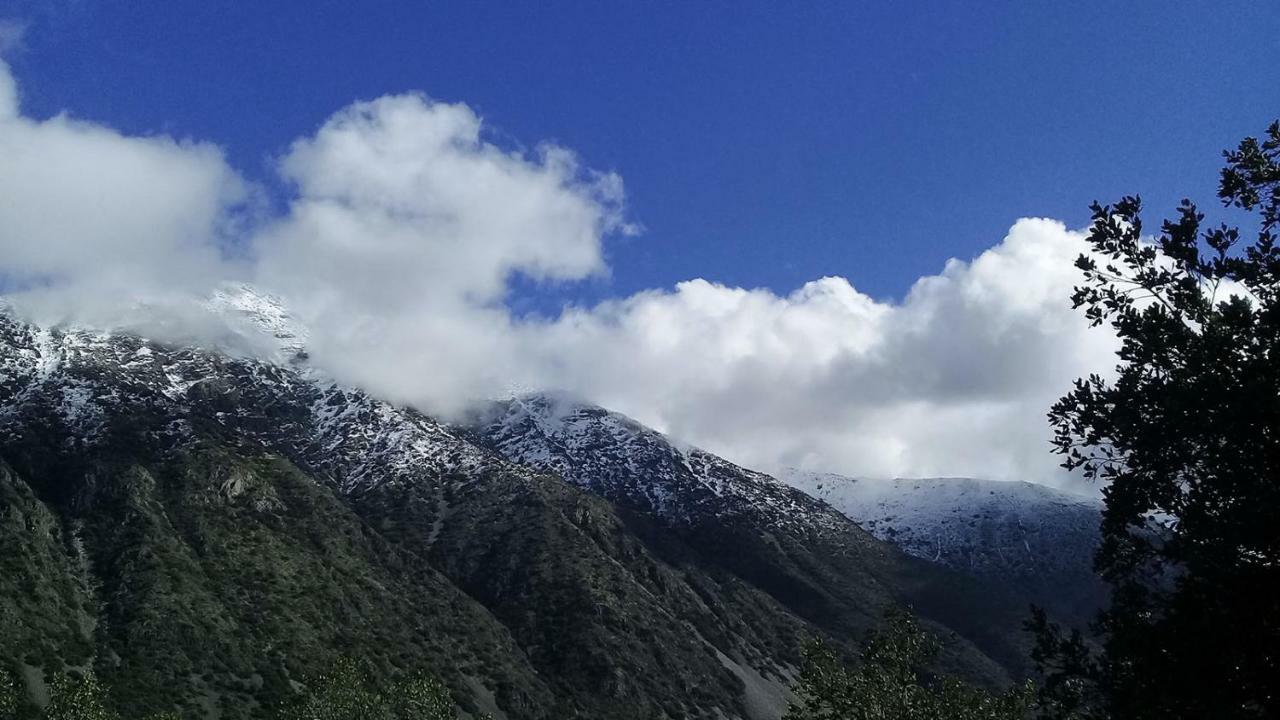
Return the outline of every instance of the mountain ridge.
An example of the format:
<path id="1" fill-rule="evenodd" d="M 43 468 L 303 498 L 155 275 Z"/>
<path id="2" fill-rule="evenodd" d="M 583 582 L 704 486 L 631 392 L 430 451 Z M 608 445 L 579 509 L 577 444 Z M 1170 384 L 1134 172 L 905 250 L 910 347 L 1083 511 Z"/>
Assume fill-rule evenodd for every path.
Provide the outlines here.
<path id="1" fill-rule="evenodd" d="M 0 311 L 0 539 L 11 562 L 4 597 L 34 587 L 47 602 L 0 615 L 0 660 L 31 674 L 90 664 L 119 687 L 129 711 L 163 709 L 174 702 L 191 714 L 256 718 L 339 652 L 365 653 L 388 678 L 418 665 L 441 674 L 466 709 L 512 718 L 779 717 L 804 638 L 817 634 L 851 650 L 890 602 L 910 601 L 950 641 L 938 669 L 999 686 L 1026 669 L 1013 606 L 985 600 L 963 580 L 902 555 L 829 508 L 770 478 L 694 449 L 679 450 L 659 434 L 603 409 L 581 409 L 583 419 L 609 418 L 608 427 L 562 449 L 563 466 L 513 460 L 539 436 L 452 426 L 338 383 L 307 366 L 305 343 L 295 331 L 268 328 L 289 357 L 276 363 L 148 340 L 130 333 L 37 327 Z M 257 307 L 229 304 L 252 324 Z"/>
<path id="2" fill-rule="evenodd" d="M 852 519 L 880 539 L 894 544 L 909 554 L 979 578 L 998 579 L 1019 588 L 1038 604 L 1051 608 L 1061 618 L 1083 628 L 1106 603 L 1107 589 L 1093 569 L 1093 556 L 1100 542 L 1101 500 L 1028 482 L 983 480 L 971 478 L 897 478 L 890 480 L 858 478 L 792 469 L 779 474 L 784 481 L 825 502 Z"/>

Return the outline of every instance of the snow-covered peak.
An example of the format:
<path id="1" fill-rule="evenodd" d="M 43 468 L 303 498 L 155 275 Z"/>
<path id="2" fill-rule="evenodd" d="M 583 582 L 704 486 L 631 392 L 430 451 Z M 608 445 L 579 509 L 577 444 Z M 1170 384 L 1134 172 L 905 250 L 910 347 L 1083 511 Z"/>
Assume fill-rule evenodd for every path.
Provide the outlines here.
<path id="1" fill-rule="evenodd" d="M 789 470 L 779 474 L 783 480 L 814 497 L 823 500 L 880 539 L 891 542 L 909 554 L 979 576 L 999 578 L 1033 591 L 1040 590 L 1053 595 L 1055 586 L 1076 595 L 1069 610 L 1083 613 L 1102 597 L 1102 588 L 1092 569 L 1093 556 L 1100 540 L 1101 501 L 1028 482 L 1003 482 L 968 478 L 876 479 L 853 478 L 827 473 Z"/>
<path id="2" fill-rule="evenodd" d="M 476 470 L 502 462 L 440 423 L 412 409 L 383 402 L 355 388 L 343 386 L 295 359 L 287 362 L 157 341 L 126 332 L 99 332 L 66 327 L 44 328 L 0 311 L 0 432 L 57 434 L 78 445 L 93 445 L 113 418 L 140 429 L 139 441 L 171 446 L 194 440 L 193 427 L 223 426 L 329 476 L 346 493 L 394 482 L 416 482 L 448 472 Z M 275 299 L 243 289 L 217 295 L 209 308 L 251 325 L 245 332 L 282 341 L 281 348 L 299 347 L 304 336 Z M 147 427 L 141 418 L 169 418 L 165 426 Z"/>
<path id="3" fill-rule="evenodd" d="M 912 478 L 883 479 L 850 477 L 832 473 L 816 472 L 789 468 L 779 473 L 779 478 L 807 492 L 811 490 L 825 497 L 838 497 L 853 507 L 871 504 L 899 503 L 908 498 L 921 512 L 989 501 L 1000 503 L 1010 508 L 1035 509 L 1048 505 L 1080 505 L 1095 509 L 1101 508 L 1100 501 L 1094 497 L 1052 488 L 1044 485 L 1021 481 L 1004 481 L 959 477 Z"/>
<path id="4" fill-rule="evenodd" d="M 472 425 L 472 431 L 481 442 L 510 460 L 557 476 L 612 500 L 678 522 L 691 522 L 702 516 L 722 516 L 749 513 L 776 527 L 842 524 L 844 520 L 810 498 L 770 476 L 740 467 L 708 452 L 672 441 L 666 436 L 626 416 L 557 392 L 525 395 L 495 404 Z"/>
<path id="5" fill-rule="evenodd" d="M 265 347 L 275 345 L 269 349 L 278 351 L 281 359 L 292 361 L 305 359 L 305 350 L 309 335 L 308 329 L 288 308 L 282 299 L 245 283 L 229 283 L 215 290 L 207 302 L 206 307 L 235 333 L 254 336 L 251 346 Z M 257 341 L 269 337 L 276 342 L 265 345 Z"/>

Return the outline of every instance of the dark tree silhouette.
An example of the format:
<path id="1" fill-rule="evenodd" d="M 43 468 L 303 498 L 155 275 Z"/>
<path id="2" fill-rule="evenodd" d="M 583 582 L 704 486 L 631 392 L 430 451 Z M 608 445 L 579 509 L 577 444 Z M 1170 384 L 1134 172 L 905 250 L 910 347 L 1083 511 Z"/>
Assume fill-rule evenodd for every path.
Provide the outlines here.
<path id="1" fill-rule="evenodd" d="M 1258 222 L 1256 233 L 1222 225 L 1208 227 L 1196 206 L 1186 199 L 1155 238 L 1144 238 L 1140 199 L 1128 196 L 1112 206 L 1095 204 L 1089 240 L 1092 252 L 1076 261 L 1086 280 L 1072 298 L 1094 325 L 1110 323 L 1122 342 L 1115 379 L 1093 376 L 1079 381 L 1049 412 L 1064 466 L 1104 483 L 1103 541 L 1095 565 L 1114 590 L 1111 606 L 1100 616 L 1101 653 L 1093 658 L 1081 637 L 1063 637 L 1038 613 L 1031 624 L 1040 636 L 1035 658 L 1047 672 L 1045 695 L 1053 712 L 1124 718 L 1280 718 L 1280 250 L 1275 243 L 1280 217 L 1280 122 L 1260 141 L 1251 137 L 1226 154 L 1219 194 L 1225 205 Z"/>

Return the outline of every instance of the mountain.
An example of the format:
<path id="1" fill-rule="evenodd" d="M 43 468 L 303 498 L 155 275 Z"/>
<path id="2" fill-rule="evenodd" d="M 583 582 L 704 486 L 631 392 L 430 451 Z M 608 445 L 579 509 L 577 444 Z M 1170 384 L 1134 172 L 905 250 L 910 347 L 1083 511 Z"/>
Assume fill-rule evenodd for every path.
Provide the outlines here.
<path id="1" fill-rule="evenodd" d="M 684 445 L 617 413 L 565 396 L 536 394 L 493 404 L 473 420 L 469 429 L 476 442 L 512 461 L 561 478 L 612 502 L 622 519 L 669 564 L 713 569 L 747 581 L 807 622 L 837 637 L 857 637 L 876 622 L 883 608 L 891 602 L 907 604 L 955 641 L 948 650 L 951 668 L 972 674 L 973 663 L 983 664 L 972 649 L 1017 675 L 1025 674 L 1025 640 L 1017 630 L 1026 609 L 1026 598 L 999 583 L 979 582 L 902 553 L 875 538 L 832 507 L 768 475 L 743 468 L 702 450 Z"/>
<path id="2" fill-rule="evenodd" d="M 805 639 L 818 634 L 849 650 L 893 601 L 910 603 L 949 642 L 937 669 L 996 686 L 1026 672 L 1021 598 L 900 552 L 825 505 L 770 478 L 693 449 L 677 447 L 655 432 L 599 408 L 531 397 L 495 407 L 467 427 L 454 427 L 335 382 L 308 365 L 304 335 L 278 302 L 238 288 L 215 298 L 214 309 L 227 320 L 228 347 L 256 343 L 255 357 L 151 340 L 136 334 L 33 325 L 0 310 L 0 665 L 19 671 L 33 697 L 40 698 L 49 672 L 93 666 L 128 716 L 171 707 L 194 717 L 260 717 L 340 656 L 361 657 L 382 682 L 419 668 L 440 674 L 465 710 L 509 718 L 778 718 Z"/>
<path id="3" fill-rule="evenodd" d="M 1082 627 L 1106 602 L 1107 588 L 1093 570 L 1093 556 L 1100 542 L 1101 500 L 1024 482 L 1006 482 L 959 478 L 901 479 L 890 480 L 856 479 L 833 474 L 788 470 L 780 475 L 790 485 L 830 504 L 880 539 L 891 542 L 909 554 L 981 578 L 995 579 L 1013 586 L 1066 620 Z"/>

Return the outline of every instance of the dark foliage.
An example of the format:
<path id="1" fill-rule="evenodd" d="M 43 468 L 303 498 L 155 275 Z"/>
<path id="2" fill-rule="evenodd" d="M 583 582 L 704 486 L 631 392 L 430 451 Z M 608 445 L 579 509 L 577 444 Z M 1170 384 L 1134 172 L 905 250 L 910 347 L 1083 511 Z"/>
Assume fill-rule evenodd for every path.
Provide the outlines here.
<path id="1" fill-rule="evenodd" d="M 307 692 L 285 706 L 278 720 L 349 720 L 355 718 L 363 720 L 454 720 L 457 716 L 457 710 L 446 687 L 437 678 L 419 673 L 398 680 L 386 690 L 380 690 L 373 681 L 370 671 L 351 658 L 340 658 L 329 670 L 309 679 Z"/>
<path id="2" fill-rule="evenodd" d="M 1080 637 L 1063 637 L 1041 615 L 1031 622 L 1041 637 L 1035 658 L 1047 672 L 1048 712 L 1124 718 L 1259 718 L 1280 716 L 1280 440 L 1280 254 L 1275 235 L 1280 219 L 1280 122 L 1261 140 L 1249 138 L 1227 155 L 1219 193 L 1223 203 L 1257 219 L 1257 231 L 1207 224 L 1195 205 L 1186 199 L 1152 242 L 1143 235 L 1140 199 L 1128 196 L 1114 205 L 1093 205 L 1092 252 L 1076 261 L 1086 278 L 1072 300 L 1095 325 L 1110 323 L 1122 342 L 1115 379 L 1083 378 L 1049 413 L 1064 466 L 1108 485 L 1097 569 L 1113 588 L 1113 603 L 1098 621 L 1104 645 L 1098 658 L 1090 657 Z"/>
<path id="3" fill-rule="evenodd" d="M 10 720 L 16 716 L 19 701 L 18 686 L 14 677 L 4 670 L 0 668 L 0 720 Z"/>
<path id="4" fill-rule="evenodd" d="M 277 708 L 273 715 L 278 720 L 454 720 L 459 713 L 447 687 L 433 676 L 423 673 L 408 674 L 390 683 L 375 683 L 370 669 L 356 660 L 344 657 L 338 659 L 329 669 L 308 678 L 303 690 Z M 0 720 L 13 720 L 20 717 L 32 720 L 119 720 L 139 716 L 118 712 L 114 689 L 102 683 L 92 671 L 81 673 L 57 674 L 50 683 L 48 700 L 42 708 L 31 704 L 20 708 L 20 686 L 12 676 L 0 673 Z M 172 709 L 146 715 L 142 720 L 177 720 L 182 716 Z"/>
<path id="5" fill-rule="evenodd" d="M 921 668 L 938 652 L 940 645 L 936 638 L 923 630 L 909 613 L 894 609 L 887 614 L 884 628 L 870 637 L 861 653 L 860 662 L 853 668 L 845 668 L 834 649 L 817 640 L 808 649 L 800 677 L 795 688 L 798 701 L 792 705 L 784 720 L 1020 720 L 1027 717 L 1032 704 L 1033 693 L 1030 687 L 1018 687 L 998 695 L 951 678 L 936 680 L 922 673 Z"/>

